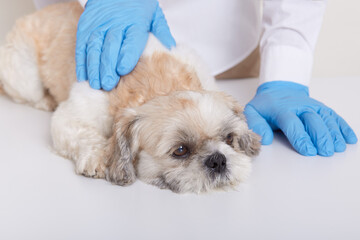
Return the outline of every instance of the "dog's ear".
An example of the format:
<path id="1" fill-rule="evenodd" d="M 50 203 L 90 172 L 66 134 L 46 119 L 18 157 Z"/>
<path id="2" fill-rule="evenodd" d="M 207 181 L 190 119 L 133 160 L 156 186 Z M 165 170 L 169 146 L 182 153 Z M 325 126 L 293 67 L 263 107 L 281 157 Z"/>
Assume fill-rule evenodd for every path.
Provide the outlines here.
<path id="1" fill-rule="evenodd" d="M 107 149 L 106 149 L 108 158 L 107 161 L 106 179 L 111 182 L 118 185 L 124 186 L 132 184 L 136 179 L 136 174 L 134 166 L 134 161 L 136 157 L 138 149 L 138 144 L 136 126 L 137 122 L 139 119 L 137 115 L 135 110 L 131 109 L 123 109 L 115 118 L 113 130 L 113 134 L 108 143 Z"/>
<path id="2" fill-rule="evenodd" d="M 246 128 L 247 128 L 243 134 L 239 137 L 238 142 L 240 149 L 245 152 L 245 154 L 251 157 L 257 156 L 259 154 L 261 147 L 261 137 L 248 128 L 248 126 L 246 123 Z M 233 97 L 229 96 L 228 95 L 228 99 L 231 104 L 231 108 L 236 116 L 238 116 L 242 121 L 247 122 L 246 117 L 244 113 L 244 109 Z"/>
<path id="3" fill-rule="evenodd" d="M 251 157 L 257 156 L 259 154 L 261 147 L 261 137 L 248 128 L 247 123 L 246 126 L 247 130 L 242 134 L 238 140 L 238 143 L 241 150 L 245 152 L 245 154 Z M 244 113 L 244 109 L 234 98 L 230 96 L 229 99 L 232 105 L 232 109 L 235 115 L 237 115 L 242 121 L 247 122 L 247 121 L 246 117 Z"/>
<path id="4" fill-rule="evenodd" d="M 245 133 L 242 134 L 238 139 L 238 143 L 241 150 L 245 152 L 245 154 L 251 157 L 258 155 L 260 151 L 261 145 L 261 137 L 252 131 L 248 129 L 247 123 Z M 224 93 L 216 93 L 225 100 L 230 108 L 234 113 L 237 116 L 245 123 L 247 122 L 244 112 L 244 108 L 236 101 L 234 97 L 231 96 Z"/>

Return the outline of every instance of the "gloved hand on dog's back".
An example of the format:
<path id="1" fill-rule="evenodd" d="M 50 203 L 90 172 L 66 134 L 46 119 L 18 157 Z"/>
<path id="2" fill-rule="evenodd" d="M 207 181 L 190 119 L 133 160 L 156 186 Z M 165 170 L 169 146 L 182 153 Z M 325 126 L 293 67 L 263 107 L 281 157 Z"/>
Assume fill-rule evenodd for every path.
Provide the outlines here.
<path id="1" fill-rule="evenodd" d="M 90 86 L 95 89 L 103 89 L 108 91 L 114 88 L 119 83 L 120 76 L 125 75 L 132 71 L 139 59 L 145 47 L 148 38 L 149 32 L 153 33 L 165 47 L 170 48 L 175 46 L 175 41 L 171 34 L 165 18 L 157 0 L 89 0 L 81 17 L 78 24 L 76 48 L 76 72 L 78 81 L 89 80 Z"/>
<path id="2" fill-rule="evenodd" d="M 254 98 L 245 106 L 245 113 L 248 122 L 249 128 L 261 136 L 263 145 L 271 144 L 273 139 L 273 130 L 281 130 L 287 138 L 296 151 L 303 155 L 308 156 L 320 155 L 323 156 L 330 156 L 337 152 L 343 152 L 346 148 L 346 143 L 353 144 L 357 142 L 357 138 L 354 132 L 348 124 L 338 115 L 334 111 L 323 104 L 309 97 L 309 92 L 308 87 L 296 83 L 284 81 L 273 81 L 260 85 Z"/>

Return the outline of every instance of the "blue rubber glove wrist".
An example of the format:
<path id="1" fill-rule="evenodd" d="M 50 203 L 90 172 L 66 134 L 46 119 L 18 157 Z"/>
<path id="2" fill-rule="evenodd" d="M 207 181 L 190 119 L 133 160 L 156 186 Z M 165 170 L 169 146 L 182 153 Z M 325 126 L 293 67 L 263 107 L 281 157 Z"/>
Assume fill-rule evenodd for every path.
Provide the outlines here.
<path id="1" fill-rule="evenodd" d="M 296 83 L 284 81 L 275 81 L 262 84 L 258 89 L 256 95 L 245 107 L 245 112 L 250 130 L 251 129 L 262 137 L 262 144 L 266 145 L 271 143 L 273 139 L 273 130 L 281 130 L 285 135 L 296 151 L 305 156 L 313 156 L 317 154 L 324 156 L 330 156 L 337 152 L 343 152 L 346 148 L 346 143 L 353 144 L 357 142 L 357 138 L 355 134 L 348 124 L 338 115 L 334 111 L 318 101 L 309 97 L 309 92 L 308 87 Z"/>
<path id="2" fill-rule="evenodd" d="M 168 48 L 175 46 L 175 41 L 172 36 L 163 13 L 159 5 L 157 0 L 89 0 L 86 5 L 85 9 L 79 20 L 78 26 L 76 48 L 76 72 L 78 81 L 89 80 L 90 86 L 95 89 L 111 90 L 116 86 L 121 76 L 130 73 L 137 63 L 145 47 L 148 37 L 150 31 Z"/>

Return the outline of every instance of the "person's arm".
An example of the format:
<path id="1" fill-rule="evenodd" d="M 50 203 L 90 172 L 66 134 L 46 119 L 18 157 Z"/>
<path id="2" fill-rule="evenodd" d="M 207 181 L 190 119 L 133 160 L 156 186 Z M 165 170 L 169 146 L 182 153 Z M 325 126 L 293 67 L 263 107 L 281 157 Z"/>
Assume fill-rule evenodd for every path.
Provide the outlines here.
<path id="1" fill-rule="evenodd" d="M 285 80 L 299 83 L 307 86 L 310 80 L 313 62 L 313 55 L 315 46 L 321 26 L 326 5 L 326 1 L 322 0 L 288 0 L 282 1 L 264 0 L 263 5 L 263 23 L 262 21 L 263 32 L 260 43 L 261 58 L 260 77 L 261 83 L 265 82 L 279 80 Z"/>
<path id="2" fill-rule="evenodd" d="M 175 46 L 175 41 L 172 36 L 163 13 L 159 5 L 157 0 L 92 0 L 84 1 L 80 0 L 81 4 L 85 5 L 84 11 L 80 18 L 78 25 L 76 47 L 76 73 L 78 81 L 82 81 L 89 80 L 90 86 L 95 89 L 112 90 L 117 84 L 121 76 L 125 75 L 132 71 L 139 59 L 145 47 L 148 37 L 150 31 L 168 48 Z"/>
<path id="3" fill-rule="evenodd" d="M 310 156 L 318 154 L 324 156 L 331 156 L 335 152 L 345 151 L 346 143 L 356 143 L 357 139 L 355 134 L 345 121 L 332 110 L 321 103 L 309 97 L 308 85 L 310 80 L 313 61 L 313 53 L 325 9 L 326 0 L 286 0 L 282 1 L 264 0 L 263 9 L 263 32 L 260 44 L 261 52 L 260 85 L 254 98 L 246 105 L 245 112 L 250 128 L 261 136 L 263 145 L 271 144 L 273 137 L 273 130 L 282 130 L 296 151 L 304 155 Z"/>

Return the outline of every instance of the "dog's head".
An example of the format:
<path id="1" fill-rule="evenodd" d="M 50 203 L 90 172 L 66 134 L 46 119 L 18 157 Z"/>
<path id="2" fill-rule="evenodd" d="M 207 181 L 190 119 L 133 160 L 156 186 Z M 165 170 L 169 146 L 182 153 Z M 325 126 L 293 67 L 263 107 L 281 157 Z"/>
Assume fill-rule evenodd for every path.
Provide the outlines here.
<path id="1" fill-rule="evenodd" d="M 233 98 L 222 93 L 212 92 L 179 91 L 166 96 L 158 97 L 137 108 L 123 110 L 116 119 L 114 142 L 115 148 L 108 164 L 107 176 L 108 180 L 121 185 L 131 184 L 137 177 L 143 181 L 160 187 L 169 189 L 175 192 L 205 192 L 216 189 L 224 189 L 235 186 L 249 175 L 251 168 L 251 157 L 257 155 L 260 149 L 260 137 L 248 129 L 243 111 Z"/>

